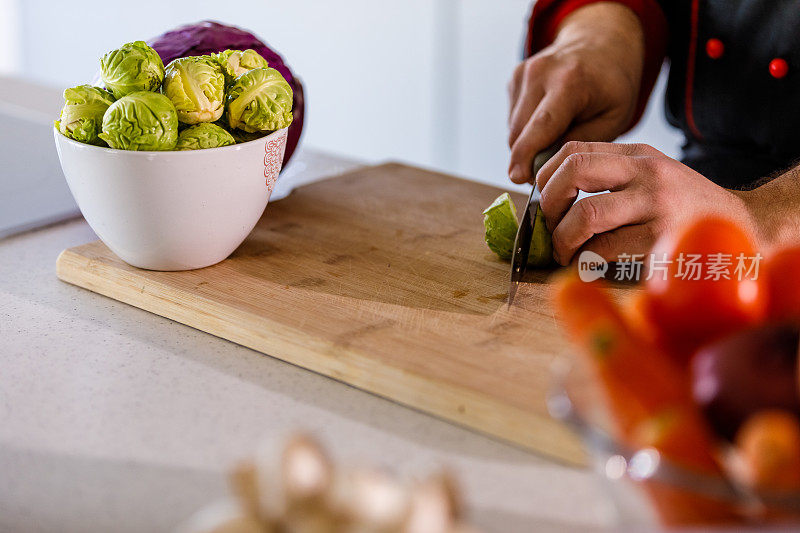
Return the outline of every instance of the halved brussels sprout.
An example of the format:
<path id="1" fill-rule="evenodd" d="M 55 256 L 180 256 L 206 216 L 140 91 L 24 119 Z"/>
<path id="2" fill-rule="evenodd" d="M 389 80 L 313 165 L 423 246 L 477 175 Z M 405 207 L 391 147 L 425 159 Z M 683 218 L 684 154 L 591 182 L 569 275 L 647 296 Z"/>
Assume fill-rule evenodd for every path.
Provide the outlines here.
<path id="1" fill-rule="evenodd" d="M 223 128 L 213 123 L 201 123 L 190 127 L 180 132 L 177 139 L 176 150 L 190 150 L 205 149 L 226 146 L 235 144 L 236 142 L 233 136 Z"/>
<path id="2" fill-rule="evenodd" d="M 503 193 L 488 207 L 483 211 L 485 232 L 485 240 L 488 247 L 502 259 L 509 260 L 512 256 L 518 225 L 516 209 L 508 193 Z"/>
<path id="3" fill-rule="evenodd" d="M 82 85 L 66 89 L 63 94 L 65 100 L 65 104 L 61 111 L 59 120 L 55 121 L 55 126 L 62 135 L 80 142 L 102 146 L 106 144 L 97 136 L 101 132 L 103 117 L 106 111 L 114 102 L 113 96 L 106 90 L 88 85 Z"/>
<path id="4" fill-rule="evenodd" d="M 105 86 L 117 99 L 137 91 L 157 91 L 163 80 L 165 72 L 164 65 L 158 53 L 143 41 L 135 41 L 122 46 L 105 54 L 101 59 L 101 78 Z"/>
<path id="5" fill-rule="evenodd" d="M 177 59 L 169 63 L 166 68 L 166 73 L 161 91 L 171 100 L 177 110 L 179 121 L 189 124 L 195 124 L 203 122 L 213 122 L 220 118 L 224 110 L 224 102 L 225 80 L 221 66 L 209 56 L 191 56 Z"/>
<path id="6" fill-rule="evenodd" d="M 552 236 L 547 227 L 546 222 L 541 206 L 538 206 L 535 216 L 534 230 L 531 239 L 531 245 L 527 264 L 536 268 L 546 268 L 555 264 L 553 253 Z"/>
<path id="7" fill-rule="evenodd" d="M 229 90 L 227 98 L 227 111 L 226 118 L 231 127 L 241 129 L 247 132 L 272 131 L 288 127 L 293 120 L 292 109 L 292 103 L 293 95 L 291 87 L 277 70 L 270 68 L 256 68 L 237 77 L 233 82 Z"/>
<path id="8" fill-rule="evenodd" d="M 484 212 L 485 239 L 487 246 L 503 260 L 508 260 L 512 257 L 517 233 L 519 226 L 516 210 L 509 193 L 502 193 Z M 539 205 L 535 214 L 534 230 L 531 237 L 531 244 L 527 264 L 535 268 L 547 268 L 554 263 L 553 256 L 552 237 L 547 228 L 545 218 Z"/>
<path id="9" fill-rule="evenodd" d="M 178 135 L 178 120 L 176 110 L 170 99 L 159 93 L 140 91 L 128 95 L 114 102 L 108 109 L 103 118 L 102 131 L 99 135 L 111 148 L 126 150 L 155 151 L 171 150 L 175 147 Z"/>
<path id="10" fill-rule="evenodd" d="M 267 60 L 257 52 L 251 49 L 243 50 L 228 50 L 215 54 L 211 55 L 220 65 L 225 75 L 226 83 L 230 84 L 234 79 L 244 73 L 256 68 L 265 68 L 269 66 Z"/>

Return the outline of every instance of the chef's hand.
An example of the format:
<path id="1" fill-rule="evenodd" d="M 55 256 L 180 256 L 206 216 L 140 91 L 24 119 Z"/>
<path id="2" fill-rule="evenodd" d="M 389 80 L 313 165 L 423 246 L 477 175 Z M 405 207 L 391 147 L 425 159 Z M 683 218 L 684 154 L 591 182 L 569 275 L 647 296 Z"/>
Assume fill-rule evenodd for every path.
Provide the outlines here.
<path id="1" fill-rule="evenodd" d="M 509 85 L 510 107 L 509 123 L 511 152 L 509 175 L 513 182 L 523 183 L 531 179 L 531 163 L 536 153 L 543 150 L 560 138 L 588 141 L 613 140 L 628 127 L 634 115 L 641 80 L 644 57 L 644 42 L 642 26 L 637 16 L 628 8 L 617 3 L 601 2 L 580 8 L 566 17 L 559 27 L 554 42 L 518 66 Z"/>
<path id="2" fill-rule="evenodd" d="M 743 193 L 730 191 L 716 185 L 700 174 L 648 145 L 640 144 L 589 143 L 572 141 L 568 143 L 544 165 L 536 178 L 541 191 L 541 207 L 553 237 L 554 257 L 562 265 L 569 264 L 579 251 L 591 250 L 609 261 L 615 261 L 620 254 L 646 254 L 660 235 L 688 219 L 704 214 L 718 214 L 733 218 L 752 231 L 756 229 Z M 586 197 L 574 204 L 579 190 L 590 192 L 612 191 L 608 193 Z"/>

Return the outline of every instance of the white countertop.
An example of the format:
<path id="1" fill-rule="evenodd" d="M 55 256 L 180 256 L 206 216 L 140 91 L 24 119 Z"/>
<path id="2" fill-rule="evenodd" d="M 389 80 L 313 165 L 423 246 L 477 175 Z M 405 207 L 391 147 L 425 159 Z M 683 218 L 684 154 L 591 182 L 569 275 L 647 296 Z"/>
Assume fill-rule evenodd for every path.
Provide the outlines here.
<path id="1" fill-rule="evenodd" d="M 590 472 L 567 467 L 188 327 L 59 281 L 54 272 L 59 251 L 97 238 L 82 219 L 0 240 L 0 531 L 98 532 L 103 531 L 168 531 L 194 511 L 226 494 L 224 474 L 233 461 L 251 454 L 265 436 L 282 436 L 301 428 L 319 437 L 335 458 L 347 464 L 383 465 L 405 476 L 422 475 L 446 464 L 460 480 L 474 522 L 488 532 L 590 530 L 608 525 L 608 509 L 599 483 Z M 351 169 L 355 162 L 305 150 L 281 179 L 303 182 Z"/>

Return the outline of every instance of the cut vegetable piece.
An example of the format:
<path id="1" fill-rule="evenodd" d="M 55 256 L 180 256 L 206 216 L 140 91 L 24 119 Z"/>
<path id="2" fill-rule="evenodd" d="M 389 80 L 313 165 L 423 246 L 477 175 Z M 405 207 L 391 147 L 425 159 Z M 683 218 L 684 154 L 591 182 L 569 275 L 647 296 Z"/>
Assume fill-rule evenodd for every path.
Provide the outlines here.
<path id="1" fill-rule="evenodd" d="M 531 244 L 528 261 L 528 265 L 537 268 L 545 268 L 553 265 L 553 254 L 552 237 L 547 227 L 544 215 L 540 205 L 535 214 L 535 219 L 534 228 L 531 240 Z"/>
<path id="2" fill-rule="evenodd" d="M 487 246 L 503 260 L 511 260 L 517 232 L 519 227 L 516 210 L 509 194 L 504 192 L 487 208 L 483 212 L 484 216 L 485 236 Z M 537 268 L 545 268 L 553 264 L 551 235 L 547 228 L 543 213 L 540 206 L 535 215 L 535 221 L 528 261 L 528 265 Z"/>
<path id="3" fill-rule="evenodd" d="M 484 216 L 485 238 L 488 247 L 502 259 L 507 260 L 511 258 L 518 226 L 516 209 L 508 193 L 503 193 L 487 208 L 483 212 Z"/>

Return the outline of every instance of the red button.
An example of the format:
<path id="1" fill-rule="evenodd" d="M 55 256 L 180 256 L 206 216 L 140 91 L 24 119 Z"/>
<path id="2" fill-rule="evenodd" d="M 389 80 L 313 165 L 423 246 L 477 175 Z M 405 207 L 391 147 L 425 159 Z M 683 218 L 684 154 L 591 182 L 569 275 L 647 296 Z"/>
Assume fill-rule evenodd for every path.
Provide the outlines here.
<path id="1" fill-rule="evenodd" d="M 769 64 L 769 71 L 772 76 L 777 79 L 781 79 L 787 75 L 789 68 L 788 63 L 784 59 L 778 58 L 774 58 Z"/>
<path id="2" fill-rule="evenodd" d="M 718 59 L 722 57 L 724 53 L 725 49 L 724 43 L 720 39 L 712 38 L 707 41 L 706 46 L 706 52 L 708 56 L 712 59 Z"/>

